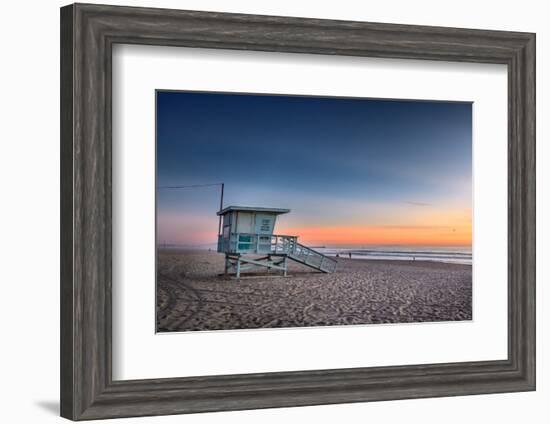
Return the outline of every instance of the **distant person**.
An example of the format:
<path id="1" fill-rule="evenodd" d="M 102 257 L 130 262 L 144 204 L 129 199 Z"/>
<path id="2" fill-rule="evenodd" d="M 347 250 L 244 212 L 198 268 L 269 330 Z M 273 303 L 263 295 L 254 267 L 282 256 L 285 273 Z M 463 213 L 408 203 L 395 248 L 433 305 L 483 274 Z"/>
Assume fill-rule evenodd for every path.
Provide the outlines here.
<path id="1" fill-rule="evenodd" d="M 339 258 L 339 253 L 336 253 L 336 258 Z"/>
<path id="2" fill-rule="evenodd" d="M 350 252 L 348 253 L 350 260 L 352 257 L 352 253 Z"/>

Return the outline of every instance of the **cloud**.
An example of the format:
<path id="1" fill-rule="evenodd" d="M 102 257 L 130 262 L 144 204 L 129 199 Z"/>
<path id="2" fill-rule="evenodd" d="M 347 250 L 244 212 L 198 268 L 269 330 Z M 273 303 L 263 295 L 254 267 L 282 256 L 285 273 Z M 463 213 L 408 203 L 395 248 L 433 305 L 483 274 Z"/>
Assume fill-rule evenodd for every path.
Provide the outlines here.
<path id="1" fill-rule="evenodd" d="M 406 201 L 405 203 L 416 206 L 431 206 L 431 204 L 422 202 Z"/>

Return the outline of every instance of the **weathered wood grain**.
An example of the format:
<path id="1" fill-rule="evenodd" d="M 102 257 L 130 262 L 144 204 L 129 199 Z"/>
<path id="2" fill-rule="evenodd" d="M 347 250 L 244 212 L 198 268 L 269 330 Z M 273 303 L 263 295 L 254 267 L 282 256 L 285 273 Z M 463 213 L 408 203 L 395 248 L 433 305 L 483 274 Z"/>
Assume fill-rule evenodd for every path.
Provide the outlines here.
<path id="1" fill-rule="evenodd" d="M 75 4 L 61 8 L 61 415 L 74 420 L 261 408 L 534 390 L 535 386 L 535 34 L 524 33 L 232 14 Z M 111 381 L 111 51 L 114 43 L 122 43 L 305 53 L 506 64 L 509 72 L 509 360 L 442 364 L 364 368 L 129 381 Z"/>

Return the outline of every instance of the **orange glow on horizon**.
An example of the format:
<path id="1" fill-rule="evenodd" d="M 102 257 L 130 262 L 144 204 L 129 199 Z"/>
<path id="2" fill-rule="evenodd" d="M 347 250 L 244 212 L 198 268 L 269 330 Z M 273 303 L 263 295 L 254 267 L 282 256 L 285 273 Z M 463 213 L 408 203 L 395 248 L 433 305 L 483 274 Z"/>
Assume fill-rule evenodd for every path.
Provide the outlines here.
<path id="1" fill-rule="evenodd" d="M 333 223 L 318 222 L 314 223 L 307 220 L 280 222 L 276 224 L 274 234 L 294 236 L 298 236 L 301 243 L 312 246 L 335 246 L 398 245 L 421 246 L 472 246 L 472 227 L 471 208 L 454 208 L 447 206 L 428 210 L 415 208 L 399 211 L 393 214 L 371 216 L 366 219 L 347 220 L 341 219 Z M 179 214 L 163 214 L 158 221 L 157 236 L 158 243 L 170 243 L 190 245 L 208 245 L 217 243 L 217 220 L 211 217 L 186 215 L 184 220 Z M 338 225 L 343 221 L 346 225 Z"/>
<path id="2" fill-rule="evenodd" d="M 297 235 L 302 243 L 308 244 L 351 245 L 406 245 L 457 246 L 472 246 L 472 232 L 471 225 L 452 226 L 439 226 L 397 225 L 394 226 L 337 227 L 339 226 L 326 227 L 282 228 L 276 233 L 292 235 Z"/>
<path id="3" fill-rule="evenodd" d="M 366 245 L 400 245 L 423 246 L 472 246 L 472 217 L 470 208 L 458 208 L 451 205 L 444 205 L 437 208 L 410 208 L 400 211 L 387 219 L 380 217 L 378 222 L 374 223 L 349 222 L 345 225 L 295 225 L 282 225 L 277 228 L 276 233 L 300 236 L 299 240 L 305 244 L 353 246 Z"/>

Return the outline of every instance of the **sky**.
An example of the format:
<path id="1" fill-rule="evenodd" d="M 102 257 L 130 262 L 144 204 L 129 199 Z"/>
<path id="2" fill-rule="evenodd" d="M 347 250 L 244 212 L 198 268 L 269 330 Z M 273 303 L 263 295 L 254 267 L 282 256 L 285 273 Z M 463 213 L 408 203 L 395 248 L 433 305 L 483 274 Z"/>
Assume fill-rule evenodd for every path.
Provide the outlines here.
<path id="1" fill-rule="evenodd" d="M 217 232 L 220 186 L 207 184 L 225 183 L 224 205 L 288 208 L 291 212 L 278 218 L 274 233 L 298 236 L 302 244 L 349 247 L 381 245 L 436 246 L 472 246 L 472 103 L 367 99 L 359 98 L 313 97 L 157 91 L 157 242 L 193 247 L 215 245 Z M 162 187 L 200 185 L 183 189 L 168 189 Z"/>

